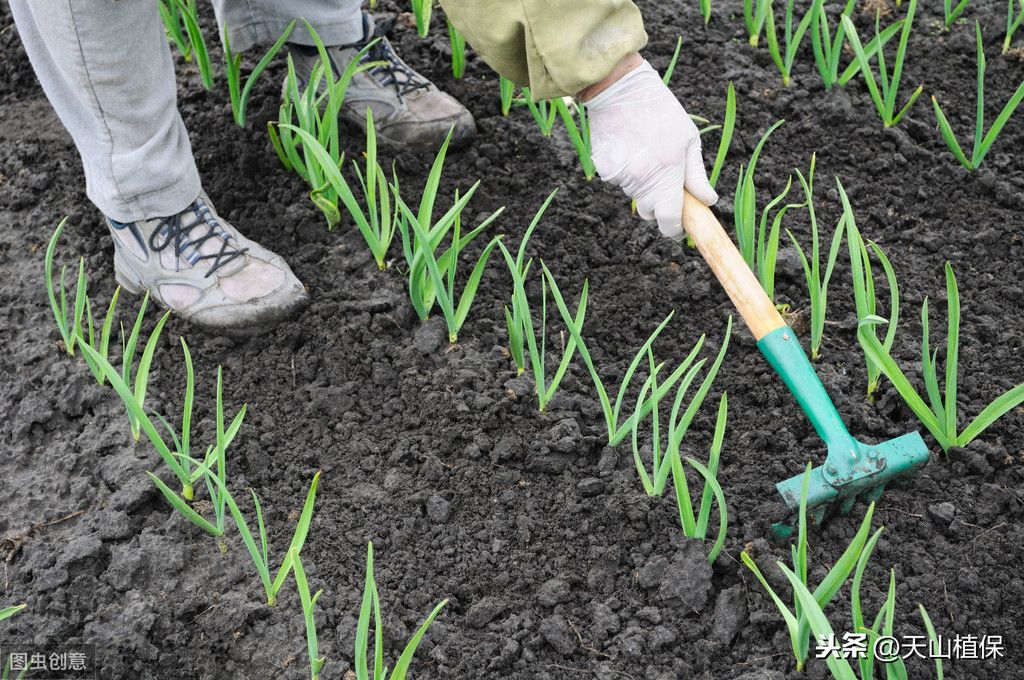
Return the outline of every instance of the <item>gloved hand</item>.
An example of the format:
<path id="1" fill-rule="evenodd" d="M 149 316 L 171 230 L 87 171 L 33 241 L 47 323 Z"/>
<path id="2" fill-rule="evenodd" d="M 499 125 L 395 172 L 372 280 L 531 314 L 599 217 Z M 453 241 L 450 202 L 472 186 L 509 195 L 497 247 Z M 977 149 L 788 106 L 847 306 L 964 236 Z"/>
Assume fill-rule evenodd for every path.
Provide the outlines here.
<path id="1" fill-rule="evenodd" d="M 593 162 L 602 179 L 622 188 L 625 193 L 636 200 L 638 213 L 645 220 L 657 219 L 661 234 L 680 241 L 684 235 L 681 220 L 684 187 L 705 205 L 710 206 L 717 202 L 718 196 L 708 181 L 702 158 L 700 137 L 696 126 L 654 69 L 646 61 L 585 103 L 590 123 Z"/>

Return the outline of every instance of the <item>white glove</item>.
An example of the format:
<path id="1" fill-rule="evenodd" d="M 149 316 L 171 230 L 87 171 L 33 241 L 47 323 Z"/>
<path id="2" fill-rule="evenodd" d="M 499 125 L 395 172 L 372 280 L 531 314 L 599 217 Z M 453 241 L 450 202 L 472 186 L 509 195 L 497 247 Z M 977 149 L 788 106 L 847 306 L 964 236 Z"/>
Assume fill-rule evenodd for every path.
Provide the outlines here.
<path id="1" fill-rule="evenodd" d="M 718 196 L 708 181 L 702 158 L 700 137 L 696 126 L 654 69 L 646 60 L 585 104 L 589 118 L 593 162 L 602 179 L 622 188 L 625 193 L 636 200 L 638 214 L 645 220 L 657 219 L 661 234 L 680 241 L 684 235 L 681 220 L 684 187 L 706 206 L 717 203 Z"/>

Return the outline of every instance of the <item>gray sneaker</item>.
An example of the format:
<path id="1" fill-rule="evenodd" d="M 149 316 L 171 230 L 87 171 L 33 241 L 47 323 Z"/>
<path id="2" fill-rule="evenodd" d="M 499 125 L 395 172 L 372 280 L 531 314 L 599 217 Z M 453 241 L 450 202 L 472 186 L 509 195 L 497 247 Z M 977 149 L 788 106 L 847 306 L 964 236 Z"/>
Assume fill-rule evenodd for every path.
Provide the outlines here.
<path id="1" fill-rule="evenodd" d="M 393 23 L 393 18 L 375 29 L 369 16 L 363 14 L 364 35 L 361 40 L 348 45 L 328 46 L 327 50 L 335 77 L 340 76 L 359 51 L 372 41 L 380 38 L 361 59 L 360 63 L 381 61 L 385 63 L 357 73 L 349 84 L 341 108 L 340 117 L 358 125 L 365 130 L 367 107 L 372 111 L 377 139 L 396 147 L 439 148 L 452 129 L 452 145 L 468 141 L 476 135 L 475 123 L 469 111 L 452 97 L 442 92 L 426 78 L 409 67 L 395 52 L 385 35 Z M 317 48 L 288 44 L 300 86 L 304 88 L 319 58 Z"/>
<path id="2" fill-rule="evenodd" d="M 239 234 L 235 228 L 218 216 L 204 192 L 189 207 L 177 215 L 130 223 L 120 223 L 107 218 L 115 246 L 114 267 L 116 281 L 129 293 L 140 294 L 149 291 L 151 298 L 189 322 L 211 330 L 233 334 L 247 334 L 290 316 L 308 304 L 307 292 L 281 257 Z"/>

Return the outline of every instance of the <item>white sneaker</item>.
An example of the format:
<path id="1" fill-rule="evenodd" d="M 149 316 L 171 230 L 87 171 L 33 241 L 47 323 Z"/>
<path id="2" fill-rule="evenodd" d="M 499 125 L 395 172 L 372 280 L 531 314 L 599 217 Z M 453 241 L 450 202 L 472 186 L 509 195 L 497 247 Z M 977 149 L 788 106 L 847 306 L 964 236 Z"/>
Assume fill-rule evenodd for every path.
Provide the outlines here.
<path id="1" fill-rule="evenodd" d="M 476 135 L 475 123 L 469 111 L 452 97 L 442 92 L 426 78 L 409 67 L 395 52 L 385 35 L 394 21 L 390 20 L 375 29 L 369 16 L 363 14 L 364 35 L 361 40 L 348 45 L 328 46 L 327 50 L 335 76 L 339 77 L 358 52 L 373 40 L 380 38 L 361 59 L 360 63 L 383 61 L 384 65 L 361 71 L 353 76 L 341 106 L 340 117 L 366 129 L 366 108 L 371 109 L 378 140 L 396 147 L 440 148 L 451 129 L 453 146 L 468 141 Z M 305 88 L 315 65 L 320 61 L 317 48 L 288 44 L 301 88 Z"/>
<path id="2" fill-rule="evenodd" d="M 116 281 L 129 293 L 140 294 L 148 290 L 152 299 L 184 319 L 207 329 L 235 334 L 247 334 L 288 317 L 308 304 L 308 297 L 304 287 L 281 257 L 239 234 L 235 228 L 218 216 L 204 192 L 189 207 L 177 215 L 130 223 L 120 223 L 107 218 L 115 246 L 114 267 Z"/>

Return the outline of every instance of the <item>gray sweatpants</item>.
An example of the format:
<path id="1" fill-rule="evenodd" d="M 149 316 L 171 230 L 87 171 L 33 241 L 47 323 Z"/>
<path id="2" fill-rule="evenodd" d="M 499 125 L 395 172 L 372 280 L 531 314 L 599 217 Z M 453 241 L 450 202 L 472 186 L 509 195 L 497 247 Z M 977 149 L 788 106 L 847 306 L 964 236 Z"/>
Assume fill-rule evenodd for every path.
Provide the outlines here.
<path id="1" fill-rule="evenodd" d="M 83 161 L 89 199 L 107 216 L 122 223 L 176 214 L 197 198 L 201 187 L 187 132 L 177 110 L 175 73 L 156 0 L 9 0 L 19 34 L 47 97 L 74 140 Z M 350 43 L 362 38 L 360 0 L 212 0 L 219 25 L 227 25 L 230 43 L 236 53 L 262 41 L 276 42 L 293 18 L 305 17 L 327 45 Z M 288 41 L 312 45 L 312 38 L 299 21 Z"/>

